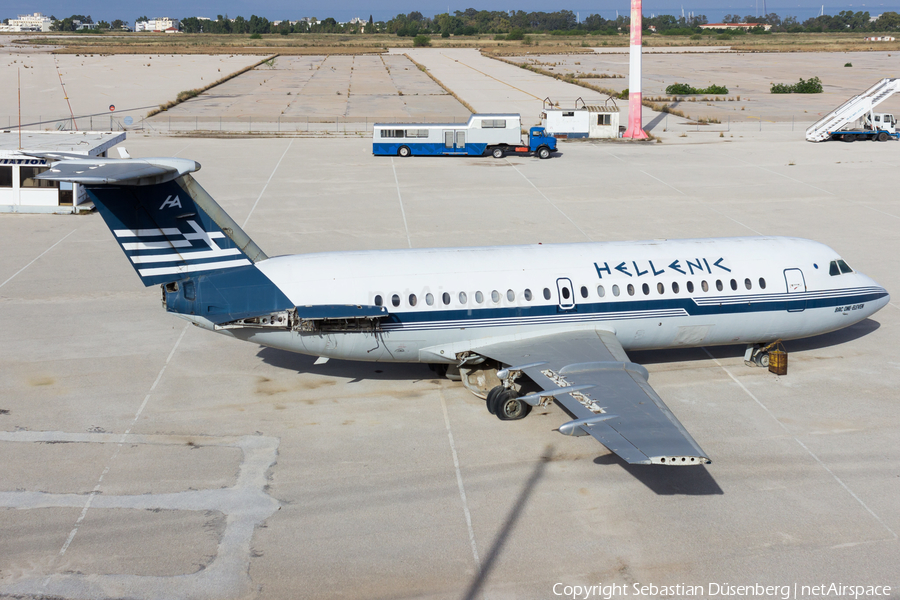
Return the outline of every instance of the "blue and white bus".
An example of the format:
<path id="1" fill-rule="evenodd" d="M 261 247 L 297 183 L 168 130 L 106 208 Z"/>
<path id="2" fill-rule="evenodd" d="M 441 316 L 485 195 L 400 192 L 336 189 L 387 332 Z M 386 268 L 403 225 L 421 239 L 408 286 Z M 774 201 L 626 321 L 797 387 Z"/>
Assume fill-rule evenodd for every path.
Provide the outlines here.
<path id="1" fill-rule="evenodd" d="M 520 114 L 472 114 L 466 123 L 417 123 L 411 124 L 385 123 L 375 124 L 373 132 L 373 154 L 397 156 L 424 155 L 458 155 L 481 156 L 489 152 L 500 158 L 505 153 L 523 150 Z M 555 138 L 538 136 L 539 142 L 530 152 L 537 152 L 539 147 L 547 147 L 547 154 L 556 148 Z"/>

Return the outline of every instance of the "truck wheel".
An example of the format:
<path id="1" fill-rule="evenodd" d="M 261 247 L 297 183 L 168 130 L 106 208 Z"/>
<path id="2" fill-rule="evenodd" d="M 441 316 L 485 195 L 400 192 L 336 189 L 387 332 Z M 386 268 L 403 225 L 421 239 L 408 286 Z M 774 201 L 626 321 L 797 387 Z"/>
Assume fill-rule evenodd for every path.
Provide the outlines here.
<path id="1" fill-rule="evenodd" d="M 546 146 L 542 146 L 542 147 L 538 149 L 537 154 L 540 159 L 546 159 L 550 157 L 550 150 Z"/>
<path id="2" fill-rule="evenodd" d="M 411 155 L 411 153 L 410 149 L 406 146 L 401 146 L 398 150 L 398 155 L 401 157 L 407 157 Z"/>
<path id="3" fill-rule="evenodd" d="M 887 132 L 882 131 L 881 133 L 880 131 L 877 137 L 877 140 L 881 142 L 887 141 L 890 137 Z"/>
<path id="4" fill-rule="evenodd" d="M 856 135 L 852 134 L 844 134 L 842 137 L 843 141 L 848 142 L 854 142 L 856 139 Z"/>
<path id="5" fill-rule="evenodd" d="M 504 154 L 504 153 L 503 149 L 498 147 L 499 148 L 494 148 L 492 151 L 492 156 L 497 159 L 499 159 L 503 158 Z"/>

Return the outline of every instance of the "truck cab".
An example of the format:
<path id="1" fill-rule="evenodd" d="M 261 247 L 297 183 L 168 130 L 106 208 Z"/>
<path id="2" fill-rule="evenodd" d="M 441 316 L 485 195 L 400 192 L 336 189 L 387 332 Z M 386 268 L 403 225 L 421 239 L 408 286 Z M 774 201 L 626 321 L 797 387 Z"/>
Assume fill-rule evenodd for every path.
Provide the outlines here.
<path id="1" fill-rule="evenodd" d="M 894 133 L 897 131 L 896 127 L 897 121 L 892 114 L 878 113 L 873 113 L 873 118 L 872 129 Z"/>
<path id="2" fill-rule="evenodd" d="M 545 131 L 545 127 L 535 127 L 531 127 L 529 131 L 529 150 L 533 152 L 537 151 L 540 146 L 545 146 L 551 151 L 555 151 L 557 148 L 557 139 Z"/>

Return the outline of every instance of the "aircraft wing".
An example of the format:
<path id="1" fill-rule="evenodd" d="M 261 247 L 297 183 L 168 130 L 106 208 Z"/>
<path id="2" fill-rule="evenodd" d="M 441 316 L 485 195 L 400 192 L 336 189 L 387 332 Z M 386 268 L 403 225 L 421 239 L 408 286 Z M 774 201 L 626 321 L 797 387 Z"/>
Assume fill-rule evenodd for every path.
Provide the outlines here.
<path id="1" fill-rule="evenodd" d="M 523 400 L 533 403 L 552 397 L 576 419 L 559 427 L 560 432 L 570 435 L 591 435 L 627 462 L 633 464 L 694 465 L 712 462 L 648 383 L 648 373 L 644 367 L 631 362 L 613 332 L 597 330 L 585 330 L 554 334 L 474 348 L 473 351 L 508 365 L 510 374 L 524 373 L 544 391 L 524 396 Z"/>

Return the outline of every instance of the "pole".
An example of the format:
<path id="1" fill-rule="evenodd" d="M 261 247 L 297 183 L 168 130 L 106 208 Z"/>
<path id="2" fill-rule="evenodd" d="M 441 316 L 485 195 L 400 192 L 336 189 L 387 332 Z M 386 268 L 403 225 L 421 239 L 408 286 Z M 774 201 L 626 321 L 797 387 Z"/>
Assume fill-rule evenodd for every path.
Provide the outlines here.
<path id="1" fill-rule="evenodd" d="M 642 41 L 641 33 L 642 25 L 642 0 L 631 0 L 630 43 L 629 80 L 629 120 L 628 127 L 623 137 L 634 139 L 647 139 L 648 136 L 642 127 L 641 49 Z"/>

